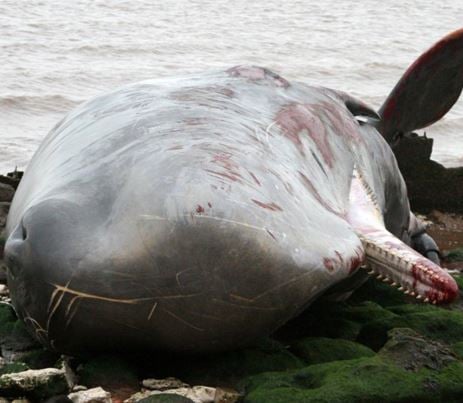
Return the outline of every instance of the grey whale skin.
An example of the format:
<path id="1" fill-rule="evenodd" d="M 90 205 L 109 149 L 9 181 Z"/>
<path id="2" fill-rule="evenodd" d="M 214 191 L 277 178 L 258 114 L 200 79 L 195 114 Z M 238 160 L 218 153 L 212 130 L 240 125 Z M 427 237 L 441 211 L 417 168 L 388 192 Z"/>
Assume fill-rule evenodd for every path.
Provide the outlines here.
<path id="1" fill-rule="evenodd" d="M 182 352 L 211 352 L 241 347 L 277 329 L 333 286 L 347 282 L 365 262 L 376 274 L 417 297 L 436 304 L 453 301 L 458 291 L 453 279 L 441 268 L 406 245 L 431 251 L 435 246 L 410 211 L 405 185 L 389 143 L 397 140 L 405 126 L 408 132 L 438 119 L 446 112 L 436 107 L 448 99 L 447 111 L 461 92 L 462 73 L 442 91 L 431 83 L 442 65 L 448 74 L 462 70 L 462 30 L 441 40 L 411 66 L 377 115 L 372 109 L 344 93 L 287 80 L 262 67 L 238 66 L 224 71 L 145 81 L 124 87 L 80 105 L 55 126 L 34 155 L 12 203 L 7 225 L 8 238 L 5 253 L 13 305 L 33 335 L 47 347 L 69 354 L 95 350 L 155 349 Z M 449 68 L 446 53 L 453 51 L 459 64 Z M 409 108 L 409 115 L 402 118 L 403 107 Z M 424 79 L 428 90 L 419 92 Z"/>

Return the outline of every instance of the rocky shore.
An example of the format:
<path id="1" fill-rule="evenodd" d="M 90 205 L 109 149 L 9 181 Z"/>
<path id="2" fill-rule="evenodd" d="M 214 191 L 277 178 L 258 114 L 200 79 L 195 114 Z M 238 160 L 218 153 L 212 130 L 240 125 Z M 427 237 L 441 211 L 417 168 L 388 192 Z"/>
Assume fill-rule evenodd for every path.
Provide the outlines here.
<path id="1" fill-rule="evenodd" d="M 10 302 L 2 258 L 5 239 L 3 231 L 12 197 L 22 175 L 14 172 L 0 178 L 0 307 L 0 402 L 143 402 L 244 402 L 249 403 L 288 402 L 459 402 L 463 400 L 463 301 L 444 307 L 422 304 L 392 288 L 373 279 L 357 290 L 346 303 L 319 301 L 272 336 L 244 350 L 211 356 L 165 356 L 150 354 L 126 356 L 110 355 L 77 357 L 64 357 L 44 349 L 32 339 L 16 316 Z M 452 184 L 440 183 L 438 189 L 424 196 L 419 187 L 429 186 L 426 175 L 406 176 L 412 200 L 428 222 L 428 230 L 435 238 L 443 252 L 445 266 L 451 269 L 458 283 L 463 287 L 463 277 L 459 274 L 463 267 L 463 216 L 448 211 L 463 213 L 463 182 L 455 191 Z M 422 167 L 412 158 L 405 163 L 412 171 Z M 451 172 L 454 181 L 463 180 L 463 173 Z M 446 197 L 439 193 L 445 187 L 453 188 Z M 449 201 L 452 192 L 456 192 L 453 201 Z"/>

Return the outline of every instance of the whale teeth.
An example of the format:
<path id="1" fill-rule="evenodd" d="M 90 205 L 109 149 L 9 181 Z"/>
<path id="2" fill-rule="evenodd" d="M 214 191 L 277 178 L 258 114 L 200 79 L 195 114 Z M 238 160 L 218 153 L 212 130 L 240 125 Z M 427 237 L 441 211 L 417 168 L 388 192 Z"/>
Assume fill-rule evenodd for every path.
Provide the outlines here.
<path id="1" fill-rule="evenodd" d="M 403 292 L 405 293 L 404 294 L 408 295 L 411 293 L 409 292 L 411 291 L 407 290 Z"/>
<path id="2" fill-rule="evenodd" d="M 421 295 L 417 295 L 416 298 L 417 300 L 421 300 L 422 298 L 422 296 Z"/>
<path id="3" fill-rule="evenodd" d="M 386 283 L 387 283 L 391 280 L 387 277 L 385 277 L 382 281 Z"/>
<path id="4" fill-rule="evenodd" d="M 398 283 L 394 282 L 390 284 L 392 285 L 391 286 L 395 287 L 398 285 L 396 284 Z"/>
<path id="5" fill-rule="evenodd" d="M 379 274 L 376 278 L 379 280 L 383 278 L 383 275 L 381 274 Z"/>
<path id="6" fill-rule="evenodd" d="M 401 285 L 398 289 L 399 291 L 403 291 L 404 289 L 403 285 L 402 287 Z"/>
<path id="7" fill-rule="evenodd" d="M 429 298 L 426 297 L 423 302 L 427 303 L 428 301 L 429 303 Z"/>

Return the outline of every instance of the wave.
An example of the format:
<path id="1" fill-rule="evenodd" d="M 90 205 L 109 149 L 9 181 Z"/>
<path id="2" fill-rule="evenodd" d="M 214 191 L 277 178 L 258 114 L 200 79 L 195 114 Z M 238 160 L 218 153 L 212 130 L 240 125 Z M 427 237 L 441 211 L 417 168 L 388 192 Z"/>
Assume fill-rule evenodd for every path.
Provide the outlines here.
<path id="1" fill-rule="evenodd" d="M 50 94 L 46 95 L 8 95 L 0 96 L 0 110 L 12 111 L 16 110 L 53 111 L 64 111 L 72 108 L 83 101 L 81 100 L 73 99 L 62 95 L 54 94 Z"/>

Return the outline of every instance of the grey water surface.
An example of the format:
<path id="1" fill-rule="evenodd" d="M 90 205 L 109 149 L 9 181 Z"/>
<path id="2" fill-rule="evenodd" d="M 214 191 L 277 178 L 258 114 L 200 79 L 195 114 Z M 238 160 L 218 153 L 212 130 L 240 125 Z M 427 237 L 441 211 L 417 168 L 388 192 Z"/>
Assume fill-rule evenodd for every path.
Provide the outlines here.
<path id="1" fill-rule="evenodd" d="M 343 90 L 361 98 L 375 107 L 379 106 L 405 70 L 421 53 L 447 33 L 463 26 L 463 2 L 456 0 L 438 2 L 405 0 L 376 1 L 230 0 L 79 0 L 67 1 L 37 0 L 0 0 L 0 174 L 17 167 L 23 169 L 48 131 L 74 106 L 100 93 L 135 81 L 208 69 L 226 68 L 238 64 L 253 64 L 269 67 L 286 78 Z M 463 166 L 463 99 L 444 119 L 425 131 L 435 139 L 433 158 L 447 166 Z"/>

